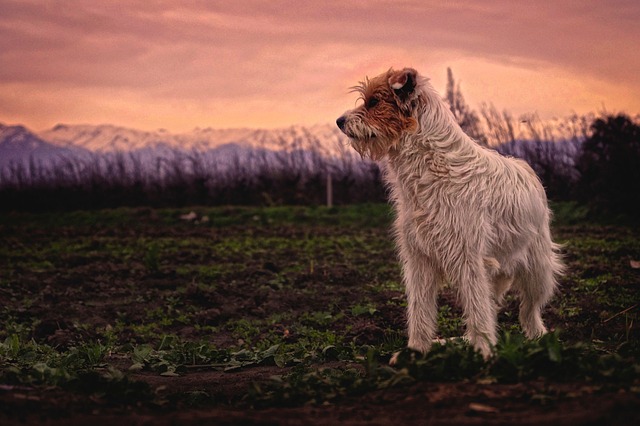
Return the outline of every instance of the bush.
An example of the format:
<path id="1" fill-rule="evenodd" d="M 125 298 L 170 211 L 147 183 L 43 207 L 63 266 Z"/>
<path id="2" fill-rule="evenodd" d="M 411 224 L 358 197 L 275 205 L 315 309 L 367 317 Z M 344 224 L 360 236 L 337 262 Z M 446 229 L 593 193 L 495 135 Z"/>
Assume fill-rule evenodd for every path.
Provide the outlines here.
<path id="1" fill-rule="evenodd" d="M 624 114 L 596 119 L 591 126 L 591 136 L 584 141 L 577 164 L 577 168 L 580 174 L 577 191 L 579 200 L 587 203 L 591 208 L 600 213 L 627 214 L 632 215 L 636 214 L 640 205 L 640 127 Z"/>
<path id="2" fill-rule="evenodd" d="M 38 211 L 111 208 L 122 206 L 149 206 L 156 207 L 198 205 L 296 205 L 320 205 L 326 203 L 328 178 L 332 181 L 334 204 L 385 201 L 386 193 L 379 166 L 371 161 L 361 161 L 355 154 L 348 151 L 337 155 L 326 155 L 316 147 L 292 150 L 283 145 L 283 150 L 270 150 L 254 147 L 226 150 L 199 151 L 167 150 L 153 154 L 141 151 L 109 153 L 96 153 L 53 160 L 47 162 L 34 160 L 12 163 L 0 169 L 0 211 Z"/>

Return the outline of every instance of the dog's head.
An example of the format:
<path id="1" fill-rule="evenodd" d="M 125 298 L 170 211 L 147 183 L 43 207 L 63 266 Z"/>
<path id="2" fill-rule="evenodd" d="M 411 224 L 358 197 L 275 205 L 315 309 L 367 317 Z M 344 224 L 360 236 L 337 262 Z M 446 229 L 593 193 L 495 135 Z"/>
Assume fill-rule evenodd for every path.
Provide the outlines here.
<path id="1" fill-rule="evenodd" d="M 391 69 L 385 73 L 371 79 L 367 79 L 351 90 L 360 93 L 363 104 L 356 108 L 345 112 L 336 122 L 341 131 L 348 136 L 354 149 L 362 155 L 376 160 L 380 159 L 398 147 L 398 143 L 404 134 L 416 132 L 419 123 L 414 116 L 421 79 L 415 70 L 410 68 L 405 68 L 399 72 Z"/>

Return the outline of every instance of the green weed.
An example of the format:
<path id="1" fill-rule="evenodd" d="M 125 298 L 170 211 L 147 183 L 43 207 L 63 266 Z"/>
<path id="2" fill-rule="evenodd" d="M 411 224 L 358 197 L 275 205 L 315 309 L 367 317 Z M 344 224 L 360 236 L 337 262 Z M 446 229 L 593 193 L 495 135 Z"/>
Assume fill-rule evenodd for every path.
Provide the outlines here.
<path id="1" fill-rule="evenodd" d="M 438 331 L 444 338 L 460 336 L 463 329 L 463 321 L 461 316 L 453 313 L 451 306 L 447 305 L 442 305 L 439 307 L 437 321 L 438 327 Z"/>
<path id="2" fill-rule="evenodd" d="M 548 334 L 537 340 L 531 341 L 520 335 L 503 333 L 495 349 L 494 356 L 487 362 L 462 339 L 452 340 L 443 345 L 437 344 L 425 355 L 406 349 L 400 352 L 395 369 L 386 366 L 375 349 L 369 347 L 361 360 L 362 369 L 347 367 L 342 369 L 312 368 L 302 365 L 287 375 L 275 377 L 271 382 L 254 384 L 248 397 L 253 406 L 320 404 L 334 401 L 343 397 L 378 389 L 401 386 L 419 381 L 451 381 L 472 380 L 487 383 L 495 382 L 508 383 L 541 378 L 552 380 L 598 380 L 622 382 L 630 386 L 640 378 L 640 366 L 634 358 L 625 359 L 615 354 L 603 353 L 587 345 L 579 344 L 563 344 L 557 332 Z"/>
<path id="3" fill-rule="evenodd" d="M 372 316 L 378 311 L 375 306 L 375 305 L 371 303 L 366 303 L 368 304 L 359 304 L 352 306 L 351 310 L 351 314 L 354 316 Z"/>
<path id="4" fill-rule="evenodd" d="M 158 243 L 153 242 L 147 246 L 143 261 L 144 265 L 149 273 L 154 274 L 158 273 L 160 270 L 160 247 Z"/>

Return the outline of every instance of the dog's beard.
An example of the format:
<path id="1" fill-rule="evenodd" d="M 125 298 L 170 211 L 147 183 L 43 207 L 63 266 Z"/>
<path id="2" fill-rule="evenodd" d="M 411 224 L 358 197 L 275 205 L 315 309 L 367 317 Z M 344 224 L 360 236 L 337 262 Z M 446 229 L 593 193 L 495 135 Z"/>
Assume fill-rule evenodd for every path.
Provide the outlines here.
<path id="1" fill-rule="evenodd" d="M 378 131 L 357 121 L 347 126 L 344 133 L 349 137 L 351 145 L 363 158 L 369 158 L 375 161 L 383 158 L 395 144 Z"/>
<path id="2" fill-rule="evenodd" d="M 351 145 L 363 158 L 369 158 L 375 161 L 383 158 L 389 152 L 391 145 L 386 141 L 378 137 L 363 139 L 350 139 Z"/>

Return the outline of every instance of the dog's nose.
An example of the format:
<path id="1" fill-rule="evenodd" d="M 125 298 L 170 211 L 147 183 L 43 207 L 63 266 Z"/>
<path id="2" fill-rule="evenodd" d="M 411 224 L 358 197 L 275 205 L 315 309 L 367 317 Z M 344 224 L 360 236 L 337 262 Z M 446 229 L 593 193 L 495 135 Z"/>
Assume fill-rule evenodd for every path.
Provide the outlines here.
<path id="1" fill-rule="evenodd" d="M 346 121 L 346 119 L 343 115 L 336 120 L 336 122 L 337 126 L 342 130 L 344 130 L 344 126 Z"/>

